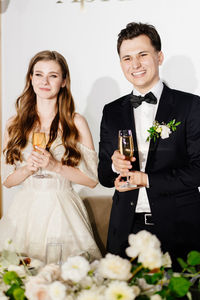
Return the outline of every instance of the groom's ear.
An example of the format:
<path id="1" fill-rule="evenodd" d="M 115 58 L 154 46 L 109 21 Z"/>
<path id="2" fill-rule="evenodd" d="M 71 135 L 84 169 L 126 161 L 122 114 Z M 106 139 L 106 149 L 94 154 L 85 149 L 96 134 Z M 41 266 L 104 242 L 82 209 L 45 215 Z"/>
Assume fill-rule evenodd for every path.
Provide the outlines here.
<path id="1" fill-rule="evenodd" d="M 162 64 L 164 60 L 164 55 L 162 51 L 159 51 L 158 54 L 158 61 L 159 65 L 163 65 Z"/>

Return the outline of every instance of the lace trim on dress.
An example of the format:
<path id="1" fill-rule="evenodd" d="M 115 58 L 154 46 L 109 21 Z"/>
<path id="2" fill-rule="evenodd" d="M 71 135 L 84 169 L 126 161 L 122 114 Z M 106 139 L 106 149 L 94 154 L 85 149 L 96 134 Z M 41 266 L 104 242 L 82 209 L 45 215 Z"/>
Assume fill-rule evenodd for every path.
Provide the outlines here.
<path id="1" fill-rule="evenodd" d="M 78 166 L 79 170 L 81 171 L 94 181 L 98 182 L 97 169 L 98 158 L 97 154 L 94 150 L 90 149 L 84 145 L 80 143 L 77 144 L 82 156 L 81 160 Z"/>

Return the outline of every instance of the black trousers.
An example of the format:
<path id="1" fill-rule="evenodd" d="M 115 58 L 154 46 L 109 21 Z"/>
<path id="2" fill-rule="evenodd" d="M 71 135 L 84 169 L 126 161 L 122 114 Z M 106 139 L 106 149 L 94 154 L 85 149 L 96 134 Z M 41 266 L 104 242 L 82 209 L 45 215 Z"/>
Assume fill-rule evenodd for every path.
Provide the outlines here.
<path id="1" fill-rule="evenodd" d="M 156 235 L 159 240 L 160 240 L 161 244 L 161 250 L 165 253 L 166 251 L 169 252 L 172 262 L 172 267 L 174 271 L 181 271 L 181 268 L 178 262 L 177 261 L 177 257 L 176 250 L 179 250 L 177 249 L 172 248 L 167 244 L 165 245 L 161 239 L 157 236 L 156 230 L 154 223 L 153 218 L 150 213 L 136 213 L 135 216 L 133 225 L 132 229 L 132 233 L 136 234 L 137 233 L 142 230 L 145 230 L 151 233 L 152 234 Z"/>

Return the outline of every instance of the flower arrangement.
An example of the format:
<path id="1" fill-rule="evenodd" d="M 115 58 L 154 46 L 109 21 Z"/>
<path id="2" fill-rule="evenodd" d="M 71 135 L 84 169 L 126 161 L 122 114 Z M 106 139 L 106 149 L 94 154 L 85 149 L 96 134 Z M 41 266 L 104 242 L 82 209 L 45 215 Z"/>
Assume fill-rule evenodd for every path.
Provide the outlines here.
<path id="1" fill-rule="evenodd" d="M 181 124 L 181 122 L 176 122 L 176 120 L 174 119 L 167 123 L 168 124 L 162 123 L 161 124 L 155 120 L 152 127 L 151 126 L 149 130 L 146 130 L 151 134 L 147 137 L 147 141 L 150 141 L 148 140 L 153 139 L 154 141 L 155 142 L 157 138 L 158 138 L 162 137 L 160 138 L 164 139 L 168 138 L 171 133 L 172 132 L 176 131 L 177 127 L 177 126 Z"/>
<path id="2" fill-rule="evenodd" d="M 160 247 L 160 243 L 157 237 L 146 231 L 140 231 L 139 233 L 129 235 L 129 246 L 126 250 L 127 255 L 132 259 L 128 260 L 109 253 L 103 258 L 97 261 L 90 262 L 83 256 L 68 257 L 67 261 L 60 266 L 52 264 L 46 265 L 39 261 L 34 259 L 23 259 L 11 249 L 2 251 L 0 258 L 0 299 L 22 300 L 26 299 L 33 300 L 131 300 L 137 299 L 140 300 L 159 300 L 163 299 L 170 300 L 176 299 L 187 295 L 189 300 L 190 294 L 189 289 L 199 277 L 200 253 L 195 251 L 190 252 L 186 262 L 180 258 L 179 260 L 184 272 L 179 274 L 173 272 L 171 268 L 171 260 L 168 253 L 162 254 Z"/>

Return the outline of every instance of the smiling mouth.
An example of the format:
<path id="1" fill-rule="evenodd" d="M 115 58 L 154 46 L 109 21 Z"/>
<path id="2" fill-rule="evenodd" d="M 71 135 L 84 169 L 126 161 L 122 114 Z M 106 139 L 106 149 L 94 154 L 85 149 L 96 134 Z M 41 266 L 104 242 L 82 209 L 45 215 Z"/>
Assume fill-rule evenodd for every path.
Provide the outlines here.
<path id="1" fill-rule="evenodd" d="M 145 71 L 141 71 L 139 72 L 132 72 L 131 74 L 135 77 L 140 76 L 145 74 Z"/>

